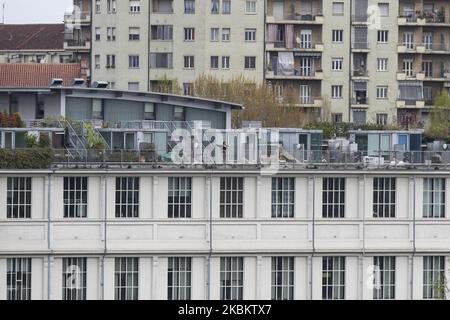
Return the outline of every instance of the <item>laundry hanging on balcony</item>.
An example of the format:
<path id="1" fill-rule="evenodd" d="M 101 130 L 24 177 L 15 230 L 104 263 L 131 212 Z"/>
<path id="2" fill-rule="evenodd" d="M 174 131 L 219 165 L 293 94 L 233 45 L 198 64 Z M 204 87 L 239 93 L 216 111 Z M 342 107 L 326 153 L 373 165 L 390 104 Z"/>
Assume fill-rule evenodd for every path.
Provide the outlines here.
<path id="1" fill-rule="evenodd" d="M 282 75 L 288 75 L 286 76 L 294 75 L 294 57 L 293 52 L 280 52 L 279 51 L 278 56 L 277 74 Z"/>

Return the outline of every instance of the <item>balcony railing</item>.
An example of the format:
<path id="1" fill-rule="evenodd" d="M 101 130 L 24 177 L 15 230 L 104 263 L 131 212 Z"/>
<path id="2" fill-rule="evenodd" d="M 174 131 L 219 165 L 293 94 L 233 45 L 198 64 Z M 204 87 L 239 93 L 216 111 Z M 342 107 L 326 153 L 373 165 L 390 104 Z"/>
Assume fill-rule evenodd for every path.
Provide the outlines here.
<path id="1" fill-rule="evenodd" d="M 203 148 L 201 157 L 184 158 L 182 163 L 174 163 L 171 156 L 170 152 L 165 153 L 151 148 L 147 150 L 76 150 L 50 149 L 46 163 L 36 162 L 40 169 L 65 168 L 80 169 L 84 168 L 99 169 L 144 168 L 153 169 L 165 166 L 179 169 L 188 168 L 196 168 L 200 170 L 205 170 L 205 165 L 227 169 L 257 169 L 256 165 L 278 165 L 280 170 L 299 169 L 312 169 L 339 168 L 344 169 L 365 168 L 385 170 L 399 170 L 422 169 L 434 170 L 438 168 L 446 170 L 450 170 L 450 151 L 387 151 L 383 150 L 363 151 L 321 150 L 317 151 L 303 150 L 295 150 L 287 160 L 283 158 L 275 158 L 269 159 L 258 156 L 255 160 L 244 157 L 237 159 L 231 159 L 232 154 L 224 151 L 222 161 L 218 162 L 209 161 L 210 151 Z M 14 157 L 25 157 L 29 154 L 34 154 L 41 149 L 8 149 Z M 281 151 L 280 147 L 275 144 L 272 148 L 272 156 L 276 154 L 276 150 Z M 30 162 L 30 169 L 35 169 Z M 9 164 L 13 166 L 14 162 Z"/>
<path id="2" fill-rule="evenodd" d="M 88 46 L 89 42 L 89 40 L 67 40 L 65 41 L 68 47 L 84 47 Z"/>
<path id="3" fill-rule="evenodd" d="M 315 21 L 317 16 L 322 16 L 322 13 L 320 12 L 315 12 L 317 13 L 305 14 L 300 14 L 298 13 L 285 15 L 284 18 L 286 20 L 305 21 L 311 21 L 311 22 Z"/>
<path id="4" fill-rule="evenodd" d="M 419 19 L 420 20 L 424 20 L 426 24 L 427 23 L 433 24 L 434 23 L 446 23 L 446 17 L 444 13 L 440 11 L 434 12 L 427 12 L 417 11 L 413 13 L 402 13 L 398 16 L 401 18 L 405 18 L 407 23 L 417 23 Z"/>
<path id="5" fill-rule="evenodd" d="M 448 43 L 424 43 L 422 44 L 425 48 L 425 50 L 435 51 L 450 52 L 450 44 Z"/>
<path id="6" fill-rule="evenodd" d="M 369 42 L 352 42 L 352 49 L 361 50 L 366 50 L 370 49 Z"/>
<path id="7" fill-rule="evenodd" d="M 71 20 L 78 21 L 76 20 L 85 21 L 90 20 L 91 15 L 89 11 L 81 11 L 77 12 L 65 13 L 64 18 L 66 21 L 69 20 L 73 21 Z"/>
<path id="8" fill-rule="evenodd" d="M 369 75 L 369 74 L 368 70 L 356 69 L 358 70 L 353 70 L 353 76 L 356 77 L 368 77 Z"/>
<path id="9" fill-rule="evenodd" d="M 369 103 L 369 98 L 367 97 L 353 97 L 351 100 L 351 104 L 354 105 L 368 105 Z"/>
<path id="10" fill-rule="evenodd" d="M 352 22 L 358 22 L 363 23 L 368 22 L 368 15 L 366 14 L 356 14 L 352 15 Z"/>

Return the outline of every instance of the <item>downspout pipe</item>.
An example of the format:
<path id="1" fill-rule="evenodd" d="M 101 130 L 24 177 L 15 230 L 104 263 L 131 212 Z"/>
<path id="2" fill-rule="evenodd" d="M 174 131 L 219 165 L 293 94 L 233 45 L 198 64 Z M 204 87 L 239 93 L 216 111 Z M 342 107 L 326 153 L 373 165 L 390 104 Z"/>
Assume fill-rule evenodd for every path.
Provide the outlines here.
<path id="1" fill-rule="evenodd" d="M 51 259 L 53 251 L 52 249 L 51 242 L 51 205 L 52 201 L 51 194 L 51 189 L 52 173 L 48 173 L 47 188 L 47 220 L 48 218 L 47 235 L 48 252 L 47 263 L 47 300 L 51 300 Z"/>

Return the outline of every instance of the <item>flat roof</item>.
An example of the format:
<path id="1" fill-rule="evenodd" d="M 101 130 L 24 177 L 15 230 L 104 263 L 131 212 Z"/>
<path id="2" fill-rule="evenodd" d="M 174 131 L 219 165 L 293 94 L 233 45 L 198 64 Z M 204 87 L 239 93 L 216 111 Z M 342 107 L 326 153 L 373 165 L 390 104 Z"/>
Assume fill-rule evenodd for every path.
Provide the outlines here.
<path id="1" fill-rule="evenodd" d="M 126 94 L 128 99 L 133 97 L 140 98 L 144 97 L 161 100 L 161 103 L 168 102 L 168 99 L 174 99 L 180 101 L 205 103 L 217 106 L 227 106 L 235 110 L 243 110 L 244 108 L 242 104 L 198 97 L 181 95 L 162 93 L 124 90 L 110 89 L 105 89 L 86 87 L 30 87 L 26 88 L 20 87 L 0 87 L 0 92 L 40 92 L 65 91 L 75 91 L 87 94 L 91 93 L 100 94 L 112 94 L 120 97 Z"/>

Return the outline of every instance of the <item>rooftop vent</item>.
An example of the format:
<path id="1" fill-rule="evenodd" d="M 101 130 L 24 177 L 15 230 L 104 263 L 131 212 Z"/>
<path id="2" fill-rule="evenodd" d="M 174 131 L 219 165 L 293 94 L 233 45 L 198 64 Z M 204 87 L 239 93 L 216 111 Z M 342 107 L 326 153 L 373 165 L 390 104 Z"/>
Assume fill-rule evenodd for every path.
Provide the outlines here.
<path id="1" fill-rule="evenodd" d="M 86 82 L 85 81 L 83 78 L 75 78 L 70 81 L 70 86 L 73 87 L 84 87 Z"/>
<path id="2" fill-rule="evenodd" d="M 105 89 L 108 87 L 108 82 L 106 81 L 94 81 L 92 84 L 92 88 Z"/>
<path id="3" fill-rule="evenodd" d="M 62 86 L 64 81 L 62 80 L 64 79 L 56 78 L 52 78 L 49 82 L 49 86 L 54 87 L 58 87 Z"/>

